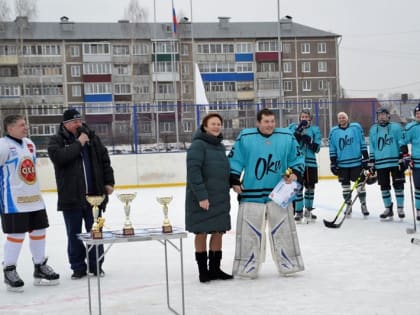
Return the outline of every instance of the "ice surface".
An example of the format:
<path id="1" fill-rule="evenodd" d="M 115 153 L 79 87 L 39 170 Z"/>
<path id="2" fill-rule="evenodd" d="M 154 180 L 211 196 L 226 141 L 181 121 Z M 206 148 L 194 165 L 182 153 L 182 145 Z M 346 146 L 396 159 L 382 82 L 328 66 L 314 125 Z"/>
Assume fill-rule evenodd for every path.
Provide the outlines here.
<path id="1" fill-rule="evenodd" d="M 406 227 L 413 227 L 413 221 L 409 187 L 406 183 L 405 219 L 401 222 L 396 216 L 393 222 L 380 222 L 379 214 L 384 210 L 378 185 L 367 186 L 367 204 L 371 215 L 365 220 L 360 211 L 360 204 L 356 202 L 351 219 L 345 221 L 340 229 L 327 229 L 322 222 L 323 217 L 331 221 L 342 201 L 341 188 L 336 180 L 322 180 L 316 187 L 315 204 L 318 221 L 309 225 L 301 224 L 297 227 L 306 270 L 293 276 L 279 277 L 268 249 L 266 262 L 262 265 L 259 278 L 254 280 L 213 281 L 207 284 L 200 283 L 194 255 L 194 234 L 183 240 L 186 314 L 214 315 L 263 314 L 309 315 L 313 314 L 332 315 L 343 314 L 366 315 L 416 315 L 420 314 L 420 268 L 420 247 L 410 243 L 411 235 L 406 234 Z M 102 314 L 171 314 L 166 305 L 166 297 L 163 247 L 158 241 L 116 243 L 108 252 L 104 266 L 106 275 L 102 280 Z M 47 250 L 50 265 L 61 275 L 61 285 L 53 287 L 33 287 L 32 282 L 32 267 L 27 238 L 24 243 L 18 265 L 18 271 L 25 282 L 25 291 L 21 293 L 11 293 L 0 287 L 0 314 L 49 314 L 60 315 L 88 314 L 87 280 L 70 280 L 71 272 L 67 262 L 65 230 L 61 213 L 56 212 L 56 193 L 44 193 L 50 221 L 47 237 Z M 157 203 L 156 196 L 174 196 L 173 201 L 169 205 L 169 219 L 174 226 L 184 227 L 184 187 L 123 190 L 125 192 L 138 191 L 132 205 L 131 218 L 136 228 L 160 227 L 163 220 L 162 206 Z M 124 222 L 123 204 L 116 198 L 117 191 L 110 197 L 110 204 L 105 214 L 105 228 L 109 230 L 122 229 Z M 180 311 L 179 258 L 174 250 L 169 246 L 171 297 L 171 305 Z M 231 273 L 235 241 L 235 229 L 224 235 L 222 270 Z M 232 191 L 232 226 L 235 227 L 237 207 L 236 195 Z M 4 235 L 0 235 L 0 256 L 3 256 Z M 93 294 L 93 310 L 96 315 L 96 290 Z"/>

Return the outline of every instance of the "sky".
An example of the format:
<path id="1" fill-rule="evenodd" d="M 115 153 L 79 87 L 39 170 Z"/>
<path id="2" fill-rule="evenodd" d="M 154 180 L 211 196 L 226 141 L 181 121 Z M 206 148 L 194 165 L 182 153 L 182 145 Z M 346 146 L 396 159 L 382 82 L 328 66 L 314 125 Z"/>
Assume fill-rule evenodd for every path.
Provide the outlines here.
<path id="1" fill-rule="evenodd" d="M 380 222 L 379 215 L 383 210 L 380 190 L 376 184 L 367 186 L 367 205 L 371 214 L 367 219 L 362 218 L 359 201 L 355 202 L 352 218 L 346 219 L 340 229 L 327 229 L 321 219 L 332 220 L 342 202 L 341 187 L 337 180 L 321 180 L 316 187 L 315 193 L 314 212 L 319 218 L 314 224 L 297 224 L 297 229 L 305 270 L 292 276 L 279 277 L 267 243 L 266 261 L 261 266 L 259 277 L 254 280 L 236 279 L 229 281 L 213 281 L 205 284 L 199 283 L 197 267 L 194 256 L 194 234 L 189 234 L 183 241 L 183 249 L 185 301 L 185 313 L 189 315 L 249 315 L 254 314 L 281 315 L 416 315 L 420 314 L 419 294 L 420 287 L 419 275 L 420 247 L 410 243 L 412 237 L 420 238 L 420 234 L 407 234 L 405 229 L 413 227 L 409 185 L 405 187 L 405 210 L 407 217 L 402 221 L 396 218 L 388 222 Z M 164 248 L 158 241 L 115 243 L 107 253 L 103 267 L 106 274 L 101 281 L 102 315 L 152 315 L 173 314 L 167 309 L 165 295 Z M 48 262 L 60 275 L 60 285 L 52 287 L 36 287 L 32 285 L 33 268 L 29 252 L 28 237 L 24 242 L 19 259 L 17 269 L 25 284 L 23 293 L 7 292 L 2 281 L 0 285 L 0 315 L 61 315 L 88 314 L 88 291 L 86 279 L 70 280 L 71 273 L 66 256 L 66 235 L 62 215 L 56 211 L 57 193 L 43 193 L 50 224 L 47 233 L 47 246 Z M 138 192 L 131 205 L 130 218 L 136 230 L 147 227 L 161 227 L 163 219 L 162 206 L 156 202 L 156 196 L 174 196 L 169 206 L 168 218 L 174 227 L 184 228 L 185 187 L 163 187 L 138 189 L 116 190 L 110 197 L 110 202 L 104 215 L 106 231 L 121 231 L 125 217 L 122 203 L 117 198 L 118 193 Z M 231 273 L 234 254 L 237 207 L 236 193 L 231 192 L 231 212 L 232 230 L 223 235 L 223 249 L 222 270 Z M 172 307 L 179 311 L 181 307 L 179 255 L 172 246 L 168 246 L 169 276 Z M 93 314 L 98 314 L 96 280 L 92 284 Z M 3 256 L 4 234 L 0 232 L 0 256 Z"/>
<path id="2" fill-rule="evenodd" d="M 416 98 L 420 98 L 420 78 L 418 74 L 420 70 L 420 24 L 417 19 L 420 11 L 420 1 L 412 0 L 389 1 L 373 0 L 355 0 L 351 1 L 321 0 L 316 1 L 308 0 L 214 0 L 210 1 L 198 0 L 173 0 L 177 15 L 190 17 L 192 12 L 192 20 L 196 22 L 216 22 L 218 16 L 229 16 L 232 22 L 245 21 L 276 21 L 278 17 L 277 3 L 280 4 L 280 17 L 287 15 L 292 16 L 295 22 L 341 35 L 339 50 L 341 84 L 349 97 L 367 97 L 394 98 L 404 92 Z M 38 12 L 37 21 L 58 21 L 61 16 L 65 15 L 75 22 L 115 22 L 122 18 L 130 0 L 37 0 Z M 171 0 L 138 0 L 139 5 L 148 11 L 148 21 L 154 22 L 154 4 L 156 4 L 156 21 L 161 22 L 171 21 Z M 6 0 L 12 8 L 14 0 Z"/>

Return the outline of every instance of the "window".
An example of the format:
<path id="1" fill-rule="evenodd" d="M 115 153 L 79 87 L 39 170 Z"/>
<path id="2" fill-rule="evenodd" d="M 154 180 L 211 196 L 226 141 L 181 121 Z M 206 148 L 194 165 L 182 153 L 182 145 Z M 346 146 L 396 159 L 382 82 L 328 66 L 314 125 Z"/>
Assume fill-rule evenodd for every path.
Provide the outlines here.
<path id="1" fill-rule="evenodd" d="M 278 40 L 268 40 L 264 41 L 258 41 L 257 44 L 257 51 L 260 52 L 277 52 L 278 50 Z"/>
<path id="2" fill-rule="evenodd" d="M 252 91 L 254 88 L 254 82 L 252 81 L 239 81 L 241 82 L 237 82 L 236 81 L 237 91 Z"/>
<path id="3" fill-rule="evenodd" d="M 20 86 L 18 85 L 1 85 L 0 83 L 0 96 L 1 96 L 9 97 L 20 96 Z"/>
<path id="4" fill-rule="evenodd" d="M 181 55 L 186 56 L 188 56 L 190 53 L 190 45 L 188 44 L 181 44 Z"/>
<path id="5" fill-rule="evenodd" d="M 86 103 L 86 107 L 85 105 L 86 110 L 86 114 L 112 114 L 113 110 L 113 108 L 112 103 L 109 103 L 105 102 L 103 103 Z M 95 130 L 96 131 L 97 131 L 96 127 Z"/>
<path id="6" fill-rule="evenodd" d="M 219 54 L 234 53 L 234 45 L 232 44 L 212 43 L 205 43 L 201 44 L 197 44 L 197 50 L 198 54 Z"/>
<path id="7" fill-rule="evenodd" d="M 85 90 L 85 94 L 112 94 L 112 88 L 110 83 L 85 83 L 84 90 Z"/>
<path id="8" fill-rule="evenodd" d="M 236 53 L 252 53 L 253 51 L 252 47 L 252 43 L 242 42 L 235 44 L 235 49 Z"/>
<path id="9" fill-rule="evenodd" d="M 148 44 L 146 43 L 135 43 L 133 47 L 133 55 L 145 55 L 149 54 L 150 49 Z"/>
<path id="10" fill-rule="evenodd" d="M 279 80 L 277 79 L 262 79 L 257 81 L 257 89 L 262 90 L 278 90 L 280 86 L 279 85 Z"/>
<path id="11" fill-rule="evenodd" d="M 289 43 L 283 43 L 282 46 L 282 50 L 284 54 L 290 54 L 291 52 L 291 44 Z"/>
<path id="12" fill-rule="evenodd" d="M 83 44 L 83 53 L 87 55 L 109 55 L 110 53 L 110 44 L 108 43 L 87 43 Z"/>
<path id="13" fill-rule="evenodd" d="M 127 45 L 113 45 L 113 54 L 115 55 L 122 56 L 129 55 L 129 46 Z"/>
<path id="14" fill-rule="evenodd" d="M 160 61 L 153 63 L 153 71 L 155 72 L 177 72 L 178 66 L 178 64 L 176 63 L 174 64 L 170 61 Z M 175 64 L 175 70 L 173 71 L 173 67 Z"/>
<path id="15" fill-rule="evenodd" d="M 54 56 L 60 55 L 61 52 L 60 45 L 52 44 L 42 44 L 44 45 L 38 44 L 33 44 L 31 45 L 24 45 L 23 48 L 23 54 L 27 56 L 36 55 L 43 56 L 41 55 L 47 56 L 55 55 Z"/>
<path id="16" fill-rule="evenodd" d="M 304 43 L 301 43 L 301 53 L 304 54 L 309 54 L 310 52 L 310 43 L 306 43 L 308 42 Z"/>
<path id="17" fill-rule="evenodd" d="M 302 80 L 302 91 L 311 91 L 311 81 L 309 80 Z"/>
<path id="18" fill-rule="evenodd" d="M 327 62 L 325 61 L 318 61 L 318 72 L 327 72 Z"/>
<path id="19" fill-rule="evenodd" d="M 159 93 L 166 94 L 170 93 L 174 93 L 174 85 L 171 81 L 171 83 L 158 83 L 158 88 L 157 86 L 158 92 Z"/>
<path id="20" fill-rule="evenodd" d="M 327 53 L 327 46 L 325 42 L 321 42 L 317 43 L 317 51 L 319 54 L 323 54 Z"/>
<path id="21" fill-rule="evenodd" d="M 274 63 L 264 62 L 262 63 L 258 63 L 257 66 L 257 71 L 260 72 L 277 72 L 278 70 L 278 63 Z"/>
<path id="22" fill-rule="evenodd" d="M 293 81 L 289 80 L 285 80 L 284 82 L 283 80 L 283 87 L 284 91 L 293 91 Z"/>
<path id="23" fill-rule="evenodd" d="M 286 73 L 291 73 L 292 71 L 292 62 L 284 62 L 283 65 L 283 72 Z"/>
<path id="24" fill-rule="evenodd" d="M 80 65 L 72 65 L 71 68 L 71 76 L 74 77 L 80 77 L 81 75 L 81 69 Z"/>
<path id="25" fill-rule="evenodd" d="M 64 110 L 64 105 L 62 104 L 50 104 L 46 105 L 36 105 L 32 106 L 27 110 L 29 110 L 29 114 L 35 116 L 46 116 L 44 115 L 53 116 L 57 116 L 57 115 L 61 116 Z"/>
<path id="26" fill-rule="evenodd" d="M 129 75 L 130 73 L 129 69 L 129 65 L 127 64 L 114 64 L 114 74 L 119 75 Z"/>
<path id="27" fill-rule="evenodd" d="M 117 95 L 122 95 L 131 94 L 131 85 L 129 84 L 122 83 L 120 84 L 115 84 L 114 87 L 114 93 Z"/>
<path id="28" fill-rule="evenodd" d="M 115 106 L 115 112 L 119 114 L 123 114 L 130 113 L 131 111 L 131 107 L 130 103 L 116 103 Z"/>
<path id="29" fill-rule="evenodd" d="M 318 86 L 320 91 L 324 91 L 328 89 L 328 81 L 326 80 L 319 80 L 319 84 Z"/>
<path id="30" fill-rule="evenodd" d="M 302 72 L 307 73 L 311 72 L 311 63 L 309 62 L 302 62 L 301 67 L 302 65 Z"/>
<path id="31" fill-rule="evenodd" d="M 57 125 L 53 124 L 31 124 L 31 134 L 34 135 L 40 136 L 43 135 L 45 136 L 52 135 L 56 134 L 57 130 Z"/>
<path id="32" fill-rule="evenodd" d="M 307 110 L 311 110 L 312 108 L 312 99 L 303 99 L 302 102 L 302 109 Z"/>
<path id="33" fill-rule="evenodd" d="M 192 122 L 194 121 L 183 121 L 183 131 L 186 132 L 192 132 L 194 123 Z"/>
<path id="34" fill-rule="evenodd" d="M 72 46 L 74 45 L 70 46 L 70 56 L 73 57 L 79 57 L 80 55 L 80 47 L 78 46 Z"/>
<path id="35" fill-rule="evenodd" d="M 150 89 L 149 87 L 149 83 L 147 82 L 142 82 L 138 84 L 135 84 L 133 87 L 133 93 L 136 94 L 149 94 Z"/>
<path id="36" fill-rule="evenodd" d="M 0 45 L 0 56 L 17 55 L 17 47 L 14 45 Z"/>
<path id="37" fill-rule="evenodd" d="M 176 42 L 170 41 L 161 41 L 153 43 L 154 47 L 154 52 L 157 53 L 164 54 L 173 53 L 177 53 L 178 51 L 177 46 L 178 46 Z"/>
<path id="38" fill-rule="evenodd" d="M 327 98 L 320 98 L 319 101 L 319 109 L 328 109 L 329 101 Z"/>
<path id="39" fill-rule="evenodd" d="M 109 63 L 86 63 L 84 64 L 83 65 L 83 73 L 86 74 L 111 74 L 111 64 Z"/>
<path id="40" fill-rule="evenodd" d="M 71 86 L 72 96 L 75 97 L 80 97 L 81 95 L 81 86 L 79 85 L 73 85 Z"/>
<path id="41" fill-rule="evenodd" d="M 236 72 L 253 72 L 253 64 L 250 62 L 240 62 L 236 63 Z"/>

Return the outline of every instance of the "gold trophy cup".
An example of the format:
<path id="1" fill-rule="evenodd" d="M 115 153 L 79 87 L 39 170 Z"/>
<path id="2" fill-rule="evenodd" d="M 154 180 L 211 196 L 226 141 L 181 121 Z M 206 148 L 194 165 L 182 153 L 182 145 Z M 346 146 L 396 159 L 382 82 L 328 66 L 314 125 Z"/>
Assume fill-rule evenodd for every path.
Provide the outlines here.
<path id="1" fill-rule="evenodd" d="M 173 197 L 172 196 L 170 197 L 158 197 L 156 198 L 159 203 L 163 206 L 164 219 L 162 227 L 162 232 L 165 233 L 172 233 L 173 230 L 169 220 L 168 217 L 168 204 L 172 201 Z"/>
<path id="2" fill-rule="evenodd" d="M 125 203 L 124 208 L 125 215 L 125 219 L 123 229 L 123 235 L 134 235 L 134 229 L 132 223 L 130 219 L 130 202 L 136 197 L 136 193 L 126 193 L 124 194 L 118 194 L 118 198 L 121 202 Z"/>
<path id="3" fill-rule="evenodd" d="M 103 218 L 99 218 L 99 204 L 100 206 L 105 198 L 105 195 L 87 195 L 86 198 L 88 202 L 92 207 L 92 209 L 94 221 L 93 225 L 91 229 L 91 237 L 94 239 L 103 239 L 102 228 L 104 224 L 104 220 Z"/>

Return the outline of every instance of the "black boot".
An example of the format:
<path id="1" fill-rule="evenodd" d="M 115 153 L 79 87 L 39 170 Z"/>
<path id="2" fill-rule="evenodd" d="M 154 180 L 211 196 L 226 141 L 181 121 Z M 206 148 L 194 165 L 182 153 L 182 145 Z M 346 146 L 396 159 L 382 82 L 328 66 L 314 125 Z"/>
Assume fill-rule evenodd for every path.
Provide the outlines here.
<path id="1" fill-rule="evenodd" d="M 195 252 L 196 260 L 198 265 L 199 271 L 199 278 L 200 282 L 207 282 L 211 280 L 210 277 L 209 272 L 207 268 L 207 252 Z"/>
<path id="2" fill-rule="evenodd" d="M 209 269 L 210 279 L 213 280 L 218 279 L 222 280 L 226 280 L 233 279 L 233 276 L 225 273 L 220 269 L 220 264 L 222 256 L 222 251 L 209 251 Z"/>

